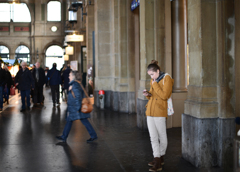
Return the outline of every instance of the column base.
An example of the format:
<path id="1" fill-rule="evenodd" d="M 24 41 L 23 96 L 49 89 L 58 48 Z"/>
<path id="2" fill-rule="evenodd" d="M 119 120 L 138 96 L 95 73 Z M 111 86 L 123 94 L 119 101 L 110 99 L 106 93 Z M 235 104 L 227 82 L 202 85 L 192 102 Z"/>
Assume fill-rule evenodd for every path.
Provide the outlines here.
<path id="1" fill-rule="evenodd" d="M 104 108 L 106 109 L 110 109 L 110 110 L 122 112 L 127 113 L 135 113 L 135 92 L 125 92 L 109 91 L 105 91 Z M 94 93 L 94 104 L 98 107 L 100 107 L 100 103 L 99 99 L 98 90 L 95 90 Z"/>
<path id="2" fill-rule="evenodd" d="M 234 118 L 220 119 L 222 118 L 204 118 L 202 119 L 191 116 L 190 115 L 182 114 L 182 154 L 183 158 L 190 162 L 197 167 L 202 167 L 225 166 L 233 166 L 233 145 L 235 134 L 235 122 Z"/>
<path id="3" fill-rule="evenodd" d="M 147 127 L 146 113 L 145 115 L 146 108 L 145 107 L 148 101 L 149 100 L 143 100 L 138 98 L 137 101 L 137 126 L 142 129 L 145 130 L 149 129 Z"/>

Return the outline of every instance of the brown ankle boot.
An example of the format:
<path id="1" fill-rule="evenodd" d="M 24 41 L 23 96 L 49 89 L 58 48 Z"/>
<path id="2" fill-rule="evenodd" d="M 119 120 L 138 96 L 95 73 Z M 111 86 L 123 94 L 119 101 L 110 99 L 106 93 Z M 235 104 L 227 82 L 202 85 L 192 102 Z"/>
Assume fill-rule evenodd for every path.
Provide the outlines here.
<path id="1" fill-rule="evenodd" d="M 161 161 L 161 165 L 164 165 L 164 157 L 162 155 L 160 158 Z"/>
<path id="2" fill-rule="evenodd" d="M 159 157 L 155 157 L 157 158 L 154 158 L 154 163 L 153 167 L 148 170 L 154 172 L 155 172 L 163 170 L 162 169 L 161 160 Z"/>
<path id="3" fill-rule="evenodd" d="M 152 167 L 153 165 L 154 167 L 154 162 L 155 162 L 153 158 L 153 161 L 148 163 L 148 166 Z"/>

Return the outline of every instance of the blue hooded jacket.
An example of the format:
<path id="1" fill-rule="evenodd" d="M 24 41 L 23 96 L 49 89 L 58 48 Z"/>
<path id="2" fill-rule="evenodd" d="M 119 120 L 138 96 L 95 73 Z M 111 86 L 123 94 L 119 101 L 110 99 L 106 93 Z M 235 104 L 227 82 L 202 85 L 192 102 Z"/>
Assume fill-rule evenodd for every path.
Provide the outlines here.
<path id="1" fill-rule="evenodd" d="M 80 85 L 77 81 L 72 81 L 68 84 L 71 86 L 72 86 L 72 90 L 68 92 L 68 97 L 67 106 L 68 104 L 67 110 L 68 114 L 67 119 L 68 120 L 72 121 L 80 119 L 90 118 L 90 113 L 82 113 L 81 110 L 82 102 L 82 98 L 84 98 L 84 93 Z M 73 93 L 70 92 L 72 91 Z"/>

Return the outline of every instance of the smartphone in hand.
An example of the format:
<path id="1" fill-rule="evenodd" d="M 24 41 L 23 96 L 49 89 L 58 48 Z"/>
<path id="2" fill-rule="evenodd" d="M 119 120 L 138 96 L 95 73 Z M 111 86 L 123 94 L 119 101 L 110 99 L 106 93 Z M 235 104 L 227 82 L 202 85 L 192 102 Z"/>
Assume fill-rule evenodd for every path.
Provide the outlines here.
<path id="1" fill-rule="evenodd" d="M 152 96 L 151 93 L 150 94 L 147 90 L 143 90 L 143 93 L 147 94 L 147 96 Z"/>

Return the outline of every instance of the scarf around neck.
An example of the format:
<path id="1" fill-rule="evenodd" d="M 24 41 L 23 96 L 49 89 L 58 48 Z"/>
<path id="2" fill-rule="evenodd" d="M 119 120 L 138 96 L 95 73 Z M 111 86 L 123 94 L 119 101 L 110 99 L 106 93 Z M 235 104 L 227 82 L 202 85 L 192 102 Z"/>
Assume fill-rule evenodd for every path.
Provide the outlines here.
<path id="1" fill-rule="evenodd" d="M 156 80 L 157 84 L 159 82 L 164 78 L 165 74 L 164 72 L 160 72 L 159 76 Z"/>

